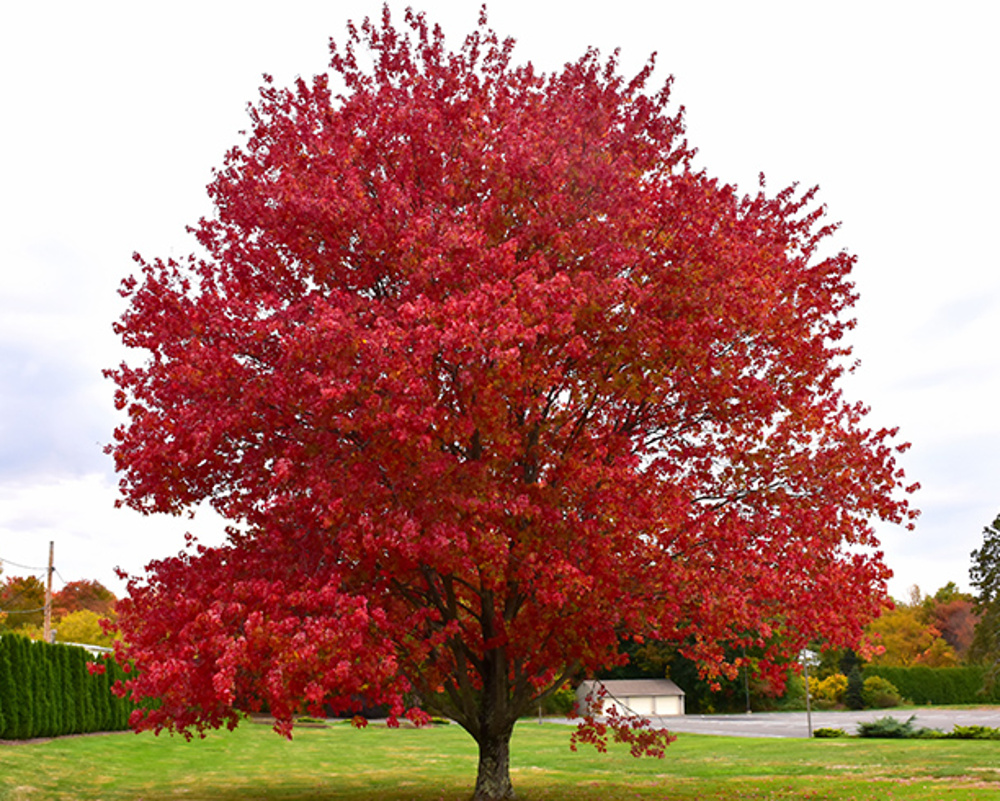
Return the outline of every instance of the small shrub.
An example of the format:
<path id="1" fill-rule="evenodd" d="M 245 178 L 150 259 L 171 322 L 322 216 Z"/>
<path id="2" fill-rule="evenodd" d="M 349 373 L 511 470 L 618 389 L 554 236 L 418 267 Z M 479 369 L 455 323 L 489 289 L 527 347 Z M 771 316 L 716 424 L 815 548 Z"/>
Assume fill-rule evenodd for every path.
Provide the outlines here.
<path id="1" fill-rule="evenodd" d="M 943 736 L 949 739 L 995 740 L 1000 740 L 1000 728 L 989 727 L 979 725 L 967 726 L 955 725 L 953 731 Z"/>
<path id="2" fill-rule="evenodd" d="M 917 716 L 913 715 L 905 721 L 900 721 L 890 716 L 879 718 L 873 721 L 858 723 L 858 733 L 860 737 L 897 739 L 937 739 L 947 736 L 938 730 L 925 728 L 915 729 L 912 724 Z"/>
<path id="3" fill-rule="evenodd" d="M 912 716 L 904 722 L 898 720 L 890 716 L 886 716 L 872 721 L 863 722 L 858 724 L 858 733 L 860 737 L 883 738 L 908 738 L 913 736 L 914 731 L 912 723 L 916 716 Z"/>
<path id="4" fill-rule="evenodd" d="M 895 686 L 888 680 L 879 676 L 872 676 L 864 680 L 861 693 L 864 707 L 869 708 L 886 708 L 898 706 L 902 703 L 901 695 Z"/>
<path id="5" fill-rule="evenodd" d="M 848 736 L 847 732 L 839 728 L 824 727 L 814 730 L 813 735 L 814 738 L 839 738 Z"/>

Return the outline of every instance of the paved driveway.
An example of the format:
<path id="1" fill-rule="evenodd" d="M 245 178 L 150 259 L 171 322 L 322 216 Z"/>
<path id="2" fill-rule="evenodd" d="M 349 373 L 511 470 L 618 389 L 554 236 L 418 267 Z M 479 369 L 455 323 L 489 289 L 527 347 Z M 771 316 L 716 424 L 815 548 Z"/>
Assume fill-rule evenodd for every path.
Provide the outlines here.
<path id="1" fill-rule="evenodd" d="M 758 737 L 808 737 L 807 716 L 805 712 L 759 713 L 724 715 L 693 715 L 654 717 L 651 722 L 672 731 L 720 735 Z M 855 734 L 858 722 L 874 720 L 888 715 L 902 721 L 915 714 L 914 726 L 940 729 L 948 733 L 956 725 L 982 725 L 1000 728 L 1000 707 L 986 707 L 977 709 L 939 709 L 935 708 L 899 710 L 829 711 L 812 713 L 812 730 L 823 727 L 840 728 L 850 734 Z"/>

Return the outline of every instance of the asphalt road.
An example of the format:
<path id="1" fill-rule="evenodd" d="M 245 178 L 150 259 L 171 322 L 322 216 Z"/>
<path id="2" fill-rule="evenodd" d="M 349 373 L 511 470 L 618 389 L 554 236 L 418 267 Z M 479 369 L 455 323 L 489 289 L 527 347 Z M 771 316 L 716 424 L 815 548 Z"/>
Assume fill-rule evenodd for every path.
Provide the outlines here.
<path id="1" fill-rule="evenodd" d="M 653 724 L 675 732 L 754 737 L 808 737 L 807 713 L 803 712 L 756 712 L 749 714 L 665 716 L 652 718 Z M 838 728 L 855 735 L 857 723 L 888 716 L 904 721 L 915 714 L 914 726 L 939 729 L 947 733 L 956 725 L 981 725 L 1000 728 L 1000 707 L 985 707 L 974 709 L 941 709 L 935 708 L 900 710 L 827 711 L 812 713 L 812 730 L 823 727 Z"/>

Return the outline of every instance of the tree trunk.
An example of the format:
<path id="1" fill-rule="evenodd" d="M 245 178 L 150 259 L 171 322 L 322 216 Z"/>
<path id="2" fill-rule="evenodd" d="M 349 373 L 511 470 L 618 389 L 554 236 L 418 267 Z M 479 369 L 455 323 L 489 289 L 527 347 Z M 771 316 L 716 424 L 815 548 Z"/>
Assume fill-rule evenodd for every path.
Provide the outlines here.
<path id="1" fill-rule="evenodd" d="M 509 772 L 510 762 L 510 740 L 512 729 L 508 728 L 500 732 L 482 731 L 478 739 L 479 753 L 478 769 L 473 801 L 498 801 L 515 798 Z"/>
<path id="2" fill-rule="evenodd" d="M 508 659 L 505 647 L 501 646 L 486 650 L 480 664 L 482 687 L 478 695 L 478 708 L 474 725 L 470 730 L 479 747 L 479 761 L 473 801 L 504 801 L 515 797 L 510 777 L 510 741 L 517 716 L 512 706 Z M 481 593 L 483 636 L 485 642 L 496 639 L 503 629 L 500 613 L 496 610 L 493 592 L 485 589 Z"/>

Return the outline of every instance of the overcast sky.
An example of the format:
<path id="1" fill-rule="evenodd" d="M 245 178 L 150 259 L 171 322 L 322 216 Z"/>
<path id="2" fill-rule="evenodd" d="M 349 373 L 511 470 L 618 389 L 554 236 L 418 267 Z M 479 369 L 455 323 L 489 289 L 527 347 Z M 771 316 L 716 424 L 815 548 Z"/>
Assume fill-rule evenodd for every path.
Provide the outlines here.
<path id="1" fill-rule="evenodd" d="M 837 2 L 614 2 L 588 8 L 579 2 L 494 0 L 488 14 L 497 33 L 517 39 L 514 59 L 551 72 L 595 45 L 605 53 L 621 48 L 623 72 L 633 73 L 657 50 L 658 80 L 674 74 L 674 100 L 685 107 L 690 142 L 699 148 L 698 165 L 750 192 L 762 170 L 772 190 L 792 182 L 818 186 L 831 218 L 843 222 L 834 245 L 858 254 L 855 353 L 862 363 L 844 391 L 871 406 L 871 426 L 897 426 L 914 447 L 901 459 L 909 478 L 923 484 L 914 501 L 923 513 L 914 532 L 880 528 L 894 596 L 902 598 L 913 583 L 930 593 L 950 580 L 968 587 L 969 552 L 981 543 L 982 528 L 1000 513 L 1000 259 L 995 241 L 1000 219 L 997 98 L 1000 69 L 996 11 L 991 3 Z M 9 576 L 44 566 L 52 539 L 61 580 L 96 578 L 120 594 L 115 565 L 136 574 L 149 560 L 177 553 L 186 529 L 217 542 L 219 526 L 211 520 L 148 519 L 113 507 L 117 491 L 113 466 L 102 450 L 115 424 L 110 385 L 99 373 L 124 357 L 110 329 L 122 309 L 116 286 L 131 271 L 133 250 L 150 257 L 185 256 L 194 244 L 184 228 L 211 210 L 203 187 L 247 123 L 246 109 L 267 71 L 281 84 L 326 70 L 329 37 L 342 40 L 346 21 L 380 13 L 376 1 L 197 2 L 58 2 L 6 4 L 0 15 L 0 69 L 3 97 L 0 265 L 0 557 Z M 417 3 L 457 46 L 476 23 L 478 2 Z M 390 4 L 400 22 L 404 4 Z"/>

